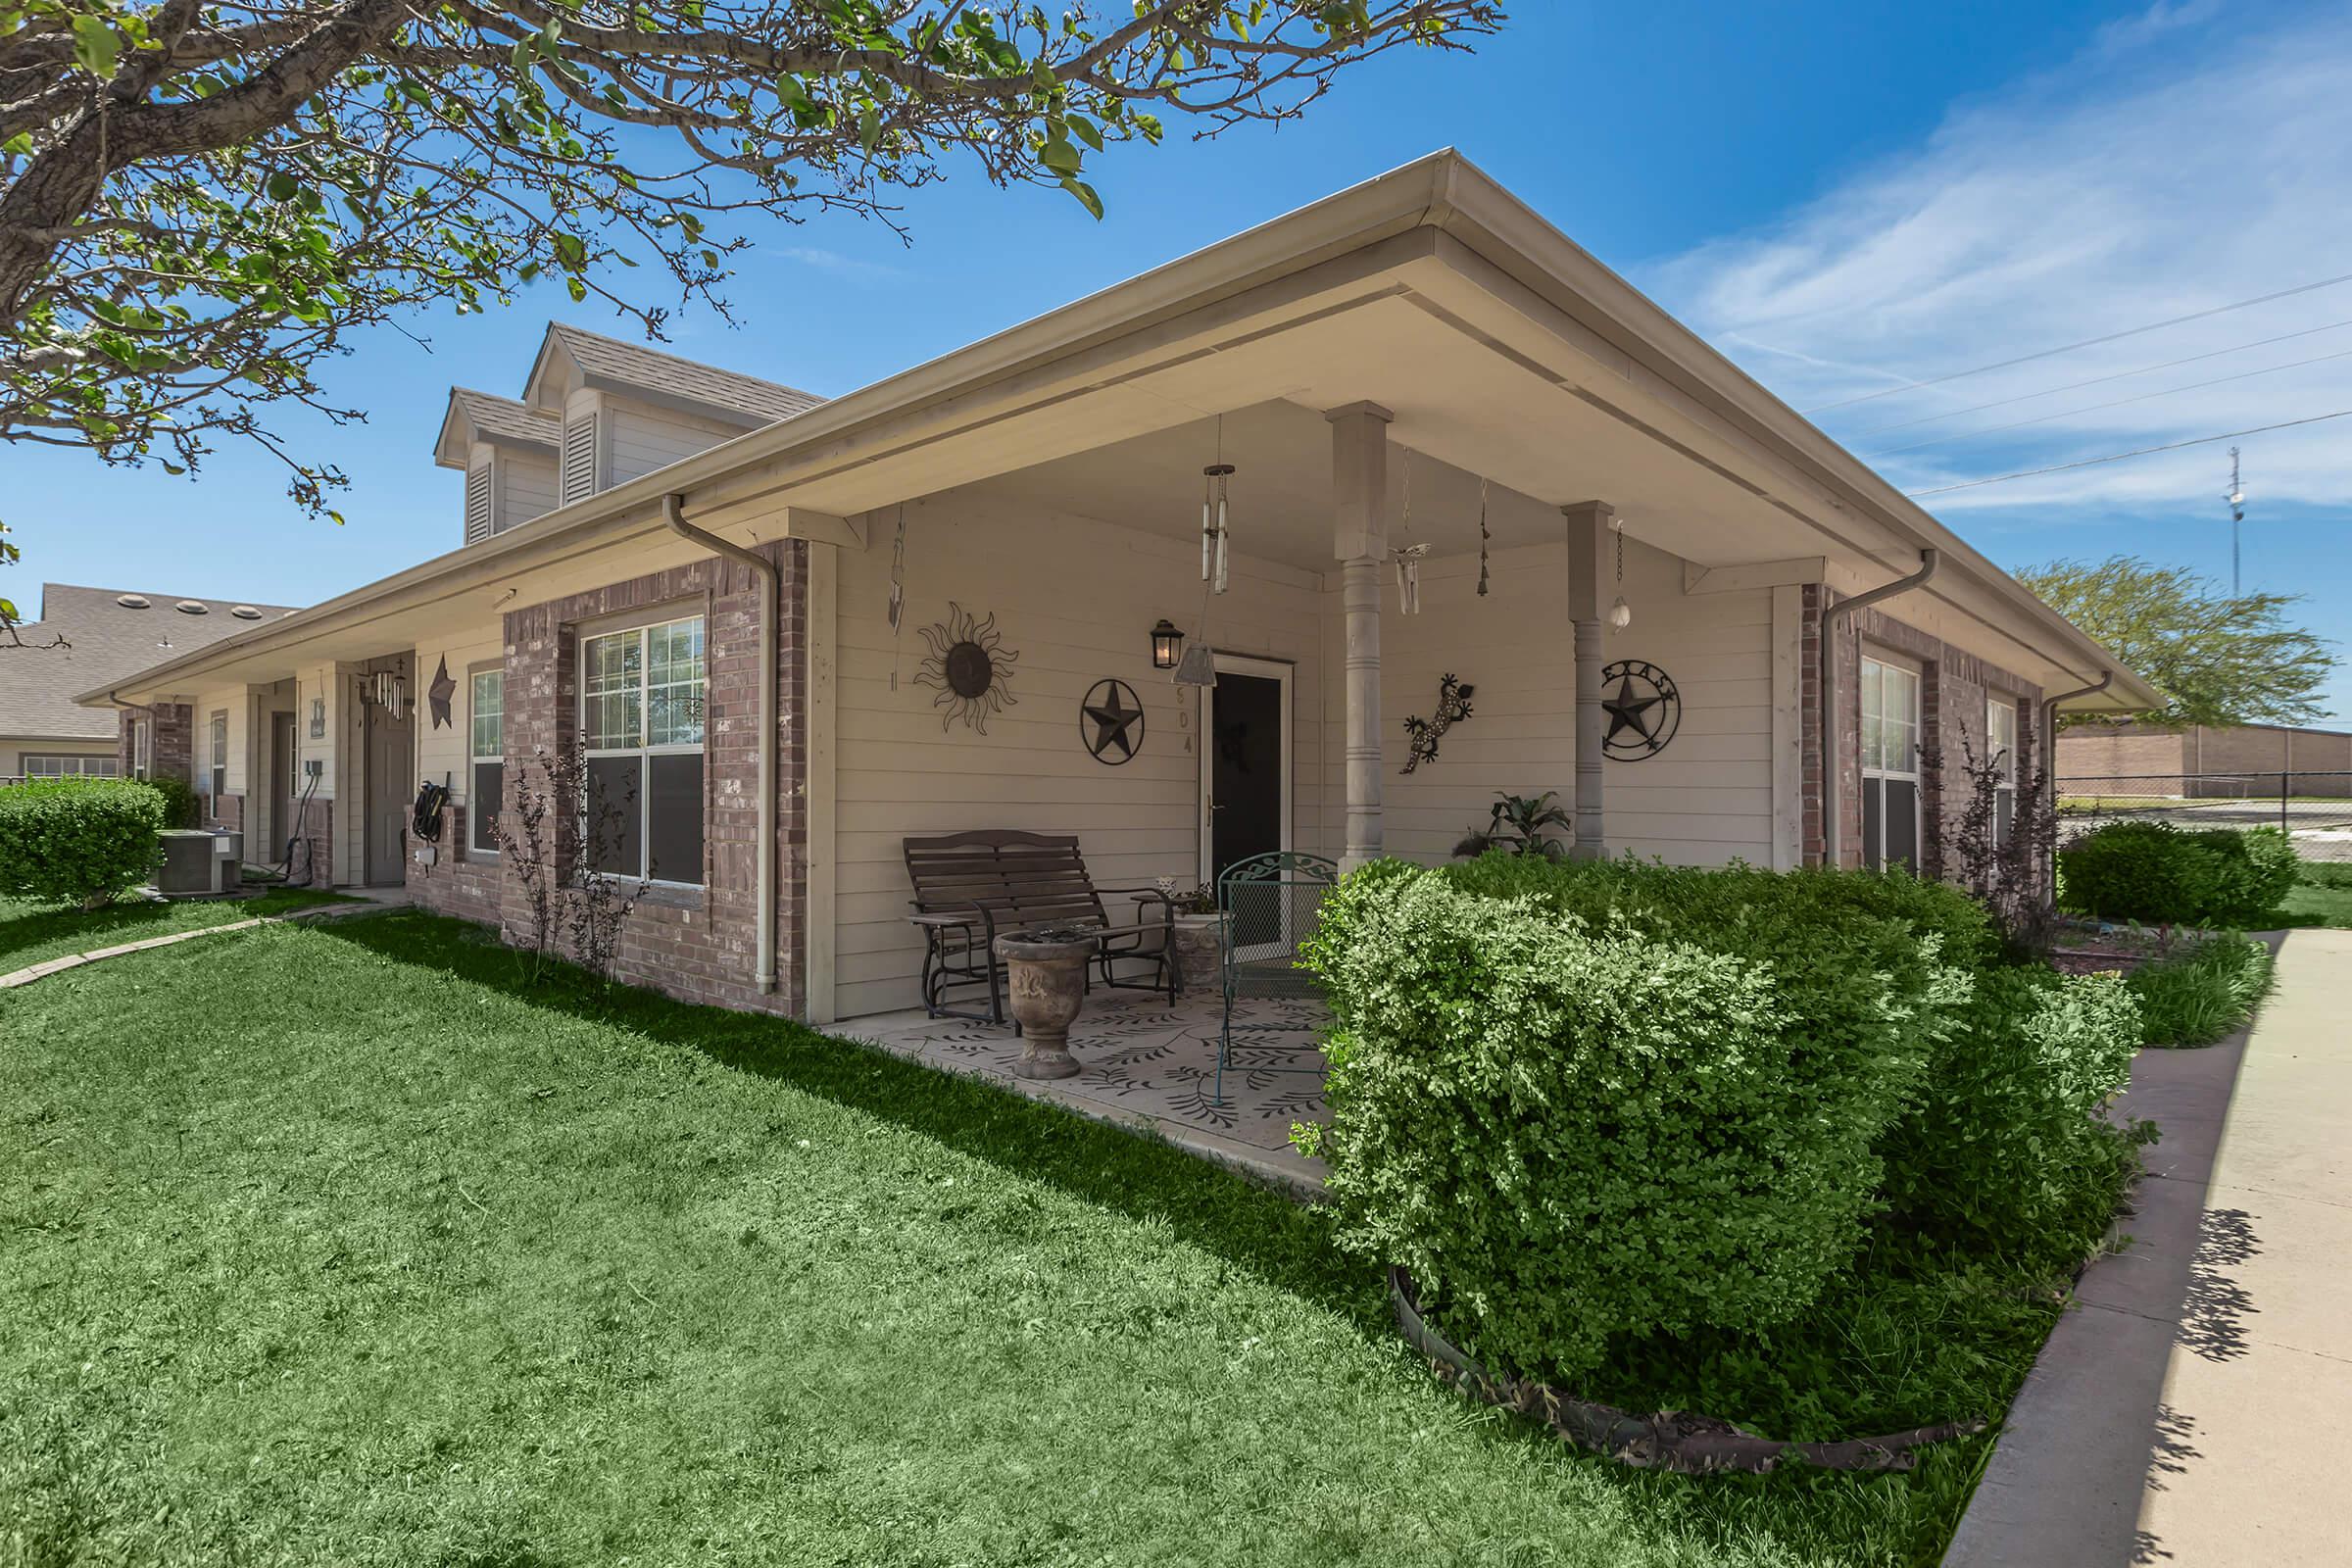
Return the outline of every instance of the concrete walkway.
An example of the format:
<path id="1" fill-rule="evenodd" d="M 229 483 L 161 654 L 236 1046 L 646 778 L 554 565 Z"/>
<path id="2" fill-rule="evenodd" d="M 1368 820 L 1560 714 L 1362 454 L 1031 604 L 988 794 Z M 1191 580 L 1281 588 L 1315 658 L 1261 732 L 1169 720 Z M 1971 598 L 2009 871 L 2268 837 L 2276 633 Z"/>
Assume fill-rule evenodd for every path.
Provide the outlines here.
<path id="1" fill-rule="evenodd" d="M 2164 1128 L 2126 1229 L 2132 1245 L 2089 1269 L 2014 1406 L 1985 1474 L 1944 1560 L 1945 1568 L 2101 1568 L 2167 1563 L 2188 1568 L 2352 1563 L 2352 931 L 2290 932 L 2279 953 L 2277 986 L 2248 1036 L 2201 1051 L 2141 1053 L 2124 1109 Z"/>

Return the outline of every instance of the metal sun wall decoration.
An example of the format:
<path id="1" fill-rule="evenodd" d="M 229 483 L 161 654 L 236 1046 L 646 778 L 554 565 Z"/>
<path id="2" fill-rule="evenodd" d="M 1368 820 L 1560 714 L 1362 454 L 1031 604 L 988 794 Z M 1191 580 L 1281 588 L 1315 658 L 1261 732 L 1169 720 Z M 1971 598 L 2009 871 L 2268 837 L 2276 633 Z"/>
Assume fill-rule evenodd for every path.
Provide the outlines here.
<path id="1" fill-rule="evenodd" d="M 1410 737 L 1410 754 L 1400 772 L 1411 774 L 1424 761 L 1437 759 L 1440 740 L 1453 723 L 1472 717 L 1473 685 L 1459 683 L 1453 673 L 1447 672 L 1442 678 L 1439 705 L 1434 718 L 1409 717 L 1403 720 L 1403 726 Z"/>
<path id="2" fill-rule="evenodd" d="M 977 618 L 951 600 L 947 620 L 919 629 L 928 651 L 918 667 L 912 682 L 938 691 L 933 707 L 943 710 L 942 730 L 960 720 L 984 735 L 988 718 L 1016 703 L 1004 684 L 1020 655 L 1004 649 L 993 613 Z"/>
<path id="3" fill-rule="evenodd" d="M 1609 720 L 1602 747 L 1607 758 L 1624 760 L 1644 760 L 1662 751 L 1678 731 L 1681 707 L 1680 691 L 1670 676 L 1656 665 L 1642 661 L 1628 660 L 1611 662 L 1602 669 L 1603 707 Z"/>

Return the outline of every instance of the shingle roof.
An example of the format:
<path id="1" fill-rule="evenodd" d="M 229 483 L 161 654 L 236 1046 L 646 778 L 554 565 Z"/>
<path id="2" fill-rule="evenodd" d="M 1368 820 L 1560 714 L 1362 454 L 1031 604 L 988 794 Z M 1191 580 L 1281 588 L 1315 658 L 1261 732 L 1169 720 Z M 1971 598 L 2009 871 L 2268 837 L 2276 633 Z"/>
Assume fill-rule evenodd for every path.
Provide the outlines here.
<path id="1" fill-rule="evenodd" d="M 39 621 L 19 628 L 27 647 L 0 652 L 0 735 L 105 739 L 117 733 L 117 719 L 110 711 L 74 706 L 73 694 L 89 691 L 291 612 L 293 607 L 244 604 L 238 601 L 185 599 L 172 594 L 43 584 Z M 38 648 L 62 634 L 69 647 Z M 146 609 L 123 605 L 124 599 L 144 600 Z M 202 606 L 203 613 L 180 611 L 180 605 Z M 251 617 L 235 613 L 239 609 L 259 612 Z"/>
<path id="2" fill-rule="evenodd" d="M 516 400 L 454 386 L 451 391 L 452 412 L 462 413 L 485 438 L 533 445 L 555 450 L 560 443 L 562 420 L 555 415 Z"/>
<path id="3" fill-rule="evenodd" d="M 825 400 L 800 390 L 552 321 L 548 330 L 589 377 L 661 393 L 670 398 L 727 409 L 769 422 L 786 419 L 816 406 Z"/>

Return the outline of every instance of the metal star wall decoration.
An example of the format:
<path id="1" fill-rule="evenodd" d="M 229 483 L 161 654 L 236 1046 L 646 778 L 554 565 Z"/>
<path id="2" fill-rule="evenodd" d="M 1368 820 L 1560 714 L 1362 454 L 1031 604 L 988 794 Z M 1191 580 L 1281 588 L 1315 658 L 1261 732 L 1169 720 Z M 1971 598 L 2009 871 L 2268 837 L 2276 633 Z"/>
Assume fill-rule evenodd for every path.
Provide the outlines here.
<path id="1" fill-rule="evenodd" d="M 1107 765 L 1123 765 L 1140 752 L 1145 726 L 1145 712 L 1132 688 L 1120 680 L 1105 678 L 1093 685 L 1082 705 L 1082 735 L 1090 755 Z"/>
<path id="2" fill-rule="evenodd" d="M 1625 760 L 1648 759 L 1663 750 L 1679 728 L 1681 705 L 1679 690 L 1664 670 L 1643 661 L 1628 660 L 1607 664 L 1601 673 L 1604 689 L 1614 683 L 1615 690 L 1604 696 L 1602 707 L 1610 717 L 1602 748 L 1609 758 Z"/>
<path id="3" fill-rule="evenodd" d="M 440 660 L 436 675 L 428 688 L 428 695 L 432 728 L 450 727 L 453 723 L 451 702 L 458 684 L 449 672 L 445 654 Z"/>

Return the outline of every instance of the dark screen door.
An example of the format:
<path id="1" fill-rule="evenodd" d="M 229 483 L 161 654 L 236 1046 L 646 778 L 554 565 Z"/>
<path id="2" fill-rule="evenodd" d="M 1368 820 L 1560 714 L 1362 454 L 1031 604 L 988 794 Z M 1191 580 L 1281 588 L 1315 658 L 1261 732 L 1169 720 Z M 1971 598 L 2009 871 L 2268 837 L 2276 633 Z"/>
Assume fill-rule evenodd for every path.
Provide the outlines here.
<path id="1" fill-rule="evenodd" d="M 1212 881 L 1237 861 L 1284 849 L 1284 682 L 1278 678 L 1220 670 L 1210 691 L 1210 838 Z M 1277 933 L 1236 932 L 1242 945 L 1272 940 Z"/>
<path id="2" fill-rule="evenodd" d="M 275 863 L 282 856 L 285 845 L 295 834 L 293 782 L 296 749 L 295 716 L 286 712 L 272 712 L 270 755 L 270 841 L 267 845 L 249 841 L 244 849 L 248 859 Z"/>

